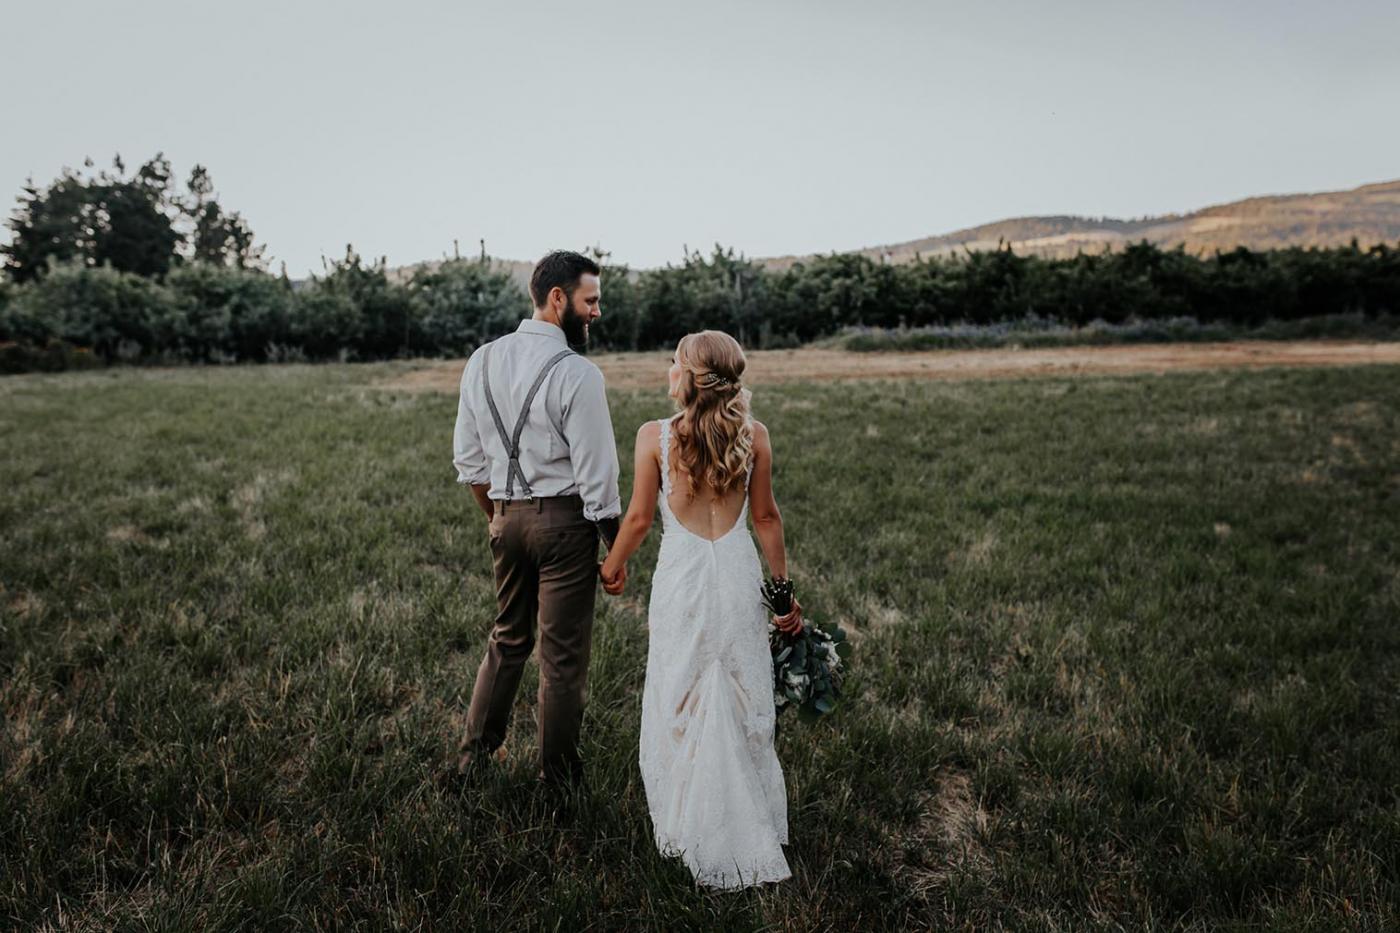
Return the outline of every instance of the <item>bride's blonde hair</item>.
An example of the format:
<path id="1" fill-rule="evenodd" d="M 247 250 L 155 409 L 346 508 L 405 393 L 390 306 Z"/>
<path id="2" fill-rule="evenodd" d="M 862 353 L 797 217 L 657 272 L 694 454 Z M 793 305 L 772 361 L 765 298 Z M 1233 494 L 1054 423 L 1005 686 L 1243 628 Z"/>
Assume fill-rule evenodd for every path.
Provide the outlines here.
<path id="1" fill-rule="evenodd" d="M 678 455 L 688 474 L 689 497 L 694 498 L 700 481 L 705 481 L 719 496 L 742 484 L 753 457 L 753 432 L 750 408 L 751 391 L 740 382 L 746 366 L 746 357 L 739 343 L 729 334 L 715 330 L 705 330 L 682 337 L 677 346 L 677 358 L 681 371 L 675 399 L 677 409 L 684 413 L 676 429 Z"/>

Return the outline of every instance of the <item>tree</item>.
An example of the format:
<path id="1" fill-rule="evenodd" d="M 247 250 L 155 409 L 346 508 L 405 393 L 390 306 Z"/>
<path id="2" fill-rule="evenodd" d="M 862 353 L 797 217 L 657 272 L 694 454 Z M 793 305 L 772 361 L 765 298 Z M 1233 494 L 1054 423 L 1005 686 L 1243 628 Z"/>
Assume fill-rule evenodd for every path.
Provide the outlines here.
<path id="1" fill-rule="evenodd" d="M 589 346 L 599 349 L 618 350 L 637 350 L 642 320 L 642 308 L 634 281 L 634 275 L 626 264 L 611 263 L 611 253 L 596 245 L 581 251 L 599 264 L 601 271 L 600 279 L 602 315 L 594 326 Z"/>
<path id="2" fill-rule="evenodd" d="M 475 259 L 453 258 L 430 268 L 424 267 L 415 272 L 410 282 L 416 309 L 416 326 L 412 346 L 419 352 L 458 354 L 469 353 L 481 344 L 511 331 L 531 305 L 529 299 L 508 273 L 494 267 L 489 258 Z"/>
<path id="3" fill-rule="evenodd" d="M 197 164 L 191 172 L 187 185 L 188 195 L 180 201 L 181 212 L 188 218 L 189 226 L 187 256 L 194 261 L 241 269 L 264 269 L 264 247 L 255 244 L 251 230 L 238 212 L 225 212 L 215 198 L 212 181 L 206 168 Z"/>
<path id="4" fill-rule="evenodd" d="M 316 283 L 321 289 L 344 295 L 358 311 L 359 335 L 354 343 L 356 349 L 369 358 L 382 358 L 405 352 L 411 335 L 412 297 L 405 287 L 389 280 L 385 258 L 366 264 L 349 243 L 342 261 L 322 261 L 328 274 Z"/>
<path id="5" fill-rule="evenodd" d="M 217 203 L 207 169 L 197 164 L 191 173 L 186 197 L 175 195 L 170 162 L 158 153 L 128 177 L 120 155 L 113 158 L 112 170 L 75 172 L 65 166 L 59 178 L 44 189 L 27 180 L 8 225 L 13 234 L 11 243 L 0 248 L 4 266 L 16 283 L 42 278 L 52 263 L 76 262 L 89 266 L 111 265 L 115 270 L 150 277 L 162 278 L 174 264 L 186 260 L 242 269 L 262 269 L 263 248 L 254 243 L 252 231 L 238 212 L 227 212 Z M 88 158 L 83 169 L 92 170 L 93 162 Z"/>
<path id="6" fill-rule="evenodd" d="M 699 251 L 686 252 L 681 266 L 649 271 L 638 278 L 638 293 L 643 309 L 636 345 L 642 348 L 667 347 L 687 333 L 707 329 L 724 329 L 745 345 L 760 332 L 760 320 L 768 299 L 767 276 L 761 265 L 716 244 L 708 261 Z"/>
<path id="7" fill-rule="evenodd" d="M 29 178 L 17 199 L 18 205 L 7 224 L 13 233 L 12 243 L 0 247 L 5 259 L 5 267 L 15 281 L 22 283 L 40 276 L 51 261 L 61 263 L 78 257 L 87 258 L 93 253 L 94 232 L 91 223 L 89 182 L 66 166 L 60 176 L 46 190 L 38 187 Z M 87 160 L 84 167 L 91 168 L 92 160 Z"/>
<path id="8" fill-rule="evenodd" d="M 159 153 L 128 178 L 120 156 L 113 158 L 113 171 L 103 171 L 90 178 L 65 168 L 59 178 L 46 188 L 39 188 L 29 179 L 18 200 L 19 205 L 8 222 L 13 235 L 12 242 L 0 249 L 11 277 L 19 283 L 44 275 L 51 262 L 78 261 L 91 267 L 109 263 L 114 269 L 145 276 L 161 276 L 171 267 L 181 237 L 174 227 L 170 198 L 170 164 Z M 83 167 L 91 170 L 92 160 L 86 160 Z"/>
<path id="9" fill-rule="evenodd" d="M 114 269 L 148 277 L 163 277 L 177 257 L 176 250 L 182 239 L 173 222 L 171 206 L 172 173 L 170 164 L 159 152 L 156 157 L 143 164 L 129 180 L 121 177 L 123 166 L 119 157 L 113 160 L 118 174 L 101 173 L 95 183 L 89 186 L 94 231 L 91 264 L 100 266 L 109 263 Z"/>

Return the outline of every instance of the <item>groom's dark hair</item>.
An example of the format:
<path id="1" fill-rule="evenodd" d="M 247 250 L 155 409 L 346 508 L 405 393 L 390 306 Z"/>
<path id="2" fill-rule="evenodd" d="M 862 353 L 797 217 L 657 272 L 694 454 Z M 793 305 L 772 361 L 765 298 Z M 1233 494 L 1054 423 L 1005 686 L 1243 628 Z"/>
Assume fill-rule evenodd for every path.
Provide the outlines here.
<path id="1" fill-rule="evenodd" d="M 558 250 L 549 253 L 538 262 L 533 271 L 530 281 L 529 290 L 535 307 L 542 307 L 552 289 L 559 286 L 570 299 L 583 274 L 601 275 L 600 266 L 593 260 L 574 251 Z"/>

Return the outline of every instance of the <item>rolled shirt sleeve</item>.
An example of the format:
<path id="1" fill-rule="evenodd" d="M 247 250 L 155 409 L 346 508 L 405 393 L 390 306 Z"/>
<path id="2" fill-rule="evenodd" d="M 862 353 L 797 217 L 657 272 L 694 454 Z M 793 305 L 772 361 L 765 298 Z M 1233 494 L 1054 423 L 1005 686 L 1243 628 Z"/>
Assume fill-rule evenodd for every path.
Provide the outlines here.
<path id="1" fill-rule="evenodd" d="M 562 429 L 569 446 L 575 484 L 582 499 L 584 518 L 593 522 L 620 515 L 622 510 L 619 493 L 619 469 L 615 440 L 607 402 L 603 376 L 595 364 L 585 360 L 585 366 L 570 367 L 576 374 L 577 383 L 566 399 L 562 421 Z"/>
<path id="2" fill-rule="evenodd" d="M 457 472 L 457 484 L 481 485 L 490 483 L 490 465 L 482 445 L 474 413 L 468 401 L 469 378 L 473 372 L 473 362 L 479 363 L 479 354 L 474 353 L 465 366 L 459 389 L 459 406 L 453 437 L 454 455 L 453 462 Z"/>

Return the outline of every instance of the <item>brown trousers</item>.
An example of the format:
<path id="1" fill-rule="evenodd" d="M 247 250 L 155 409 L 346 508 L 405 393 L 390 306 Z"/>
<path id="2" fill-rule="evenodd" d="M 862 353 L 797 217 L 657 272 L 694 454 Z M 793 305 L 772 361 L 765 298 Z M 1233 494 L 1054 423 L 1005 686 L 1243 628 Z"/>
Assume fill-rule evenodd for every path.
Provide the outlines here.
<path id="1" fill-rule="evenodd" d="M 583 517 L 581 497 L 574 495 L 496 502 L 489 533 L 497 592 L 498 610 L 474 686 L 461 748 L 487 754 L 504 743 L 524 665 L 535 644 L 538 623 L 540 670 L 537 725 L 541 778 L 575 780 L 582 776 L 582 763 L 578 748 L 583 709 L 585 705 L 594 608 L 597 589 L 598 526 Z"/>

